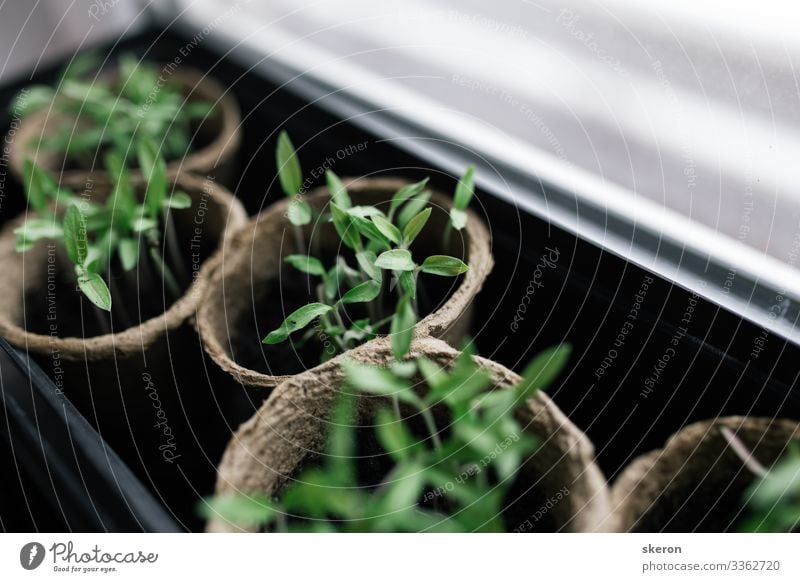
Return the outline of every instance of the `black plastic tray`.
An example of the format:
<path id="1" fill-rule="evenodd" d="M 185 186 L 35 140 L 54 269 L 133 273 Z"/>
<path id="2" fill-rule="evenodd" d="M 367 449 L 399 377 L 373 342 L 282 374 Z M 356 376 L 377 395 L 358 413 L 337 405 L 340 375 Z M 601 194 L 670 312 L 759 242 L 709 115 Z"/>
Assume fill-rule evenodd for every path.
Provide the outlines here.
<path id="1" fill-rule="evenodd" d="M 632 457 L 661 445 L 669 435 L 690 422 L 719 415 L 744 414 L 800 418 L 800 395 L 796 389 L 799 348 L 630 263 L 518 209 L 486 191 L 477 192 L 478 207 L 491 227 L 496 266 L 478 300 L 474 333 L 481 353 L 519 370 L 539 349 L 567 340 L 574 345 L 572 369 L 564 383 L 550 392 L 559 406 L 595 443 L 600 464 L 611 480 Z M 14 409 L 8 396 L 31 392 L 33 401 L 59 402 L 70 413 L 33 416 L 6 412 L 5 420 L 12 443 L 41 434 L 42 442 L 64 444 L 45 448 L 47 461 L 60 470 L 41 473 L 41 459 L 17 453 L 0 457 L 6 501 L 0 512 L 3 529 L 73 529 L 168 530 L 178 526 L 197 528 L 200 523 L 183 508 L 160 511 L 143 488 L 64 399 L 53 401 L 37 367 L 26 359 L 15 374 L 7 374 L 8 363 L 2 359 L 5 411 Z M 335 170 L 339 175 L 360 175 L 385 172 L 415 178 L 430 176 L 434 185 L 449 191 L 455 182 L 434 165 L 299 98 L 289 86 L 280 87 L 199 46 L 183 59 L 184 64 L 207 70 L 233 90 L 244 112 L 244 142 L 239 157 L 239 181 L 234 190 L 252 214 L 282 196 L 268 187 L 275 172 L 273 152 L 277 129 L 288 129 L 296 144 L 304 144 L 300 153 L 307 168 L 351 144 L 368 143 L 363 152 L 337 160 Z M 171 61 L 185 42 L 177 33 L 158 30 L 123 41 L 112 52 L 131 51 L 152 61 Z M 115 483 L 116 489 L 106 495 L 80 489 L 85 479 L 77 457 L 91 459 L 100 484 Z M 19 185 L 8 183 L 0 215 L 0 221 L 8 220 L 25 207 Z M 37 503 L 59 504 L 71 508 L 68 517 L 47 520 L 30 508 Z M 536 275 L 539 260 L 550 249 L 558 249 L 559 260 Z M 652 280 L 633 320 L 628 319 L 643 281 Z M 211 466 L 195 494 L 208 495 L 214 476 Z M 21 85 L 0 92 L 0 107 L 9 102 Z M 626 321 L 634 323 L 622 344 L 615 342 Z M 38 74 L 36 82 L 53 81 L 56 68 Z M 76 438 L 75 423 L 82 425 L 86 438 Z M 605 360 L 612 363 L 599 378 L 597 372 Z M 25 500 L 32 490 L 39 496 L 35 504 Z M 225 442 L 216 443 L 210 456 L 220 453 Z M 656 369 L 667 354 L 670 361 L 660 372 Z M 75 503 L 64 503 L 67 494 L 76 496 Z M 683 321 L 691 306 L 691 324 Z M 213 391 L 214 377 L 205 380 Z"/>

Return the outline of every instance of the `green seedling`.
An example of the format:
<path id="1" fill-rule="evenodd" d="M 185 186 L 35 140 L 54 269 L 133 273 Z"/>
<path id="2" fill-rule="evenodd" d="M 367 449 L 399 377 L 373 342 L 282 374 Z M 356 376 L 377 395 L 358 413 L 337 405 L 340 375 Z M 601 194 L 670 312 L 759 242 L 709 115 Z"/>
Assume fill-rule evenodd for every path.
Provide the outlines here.
<path id="1" fill-rule="evenodd" d="M 168 159 L 182 158 L 190 150 L 191 122 L 208 116 L 214 111 L 210 103 L 202 101 L 187 101 L 180 88 L 155 66 L 141 62 L 131 55 L 120 57 L 117 76 L 86 77 L 87 73 L 98 64 L 94 58 L 77 59 L 65 70 L 57 87 L 31 86 L 14 102 L 15 111 L 22 115 L 49 107 L 48 116 L 62 116 L 73 121 L 60 124 L 53 132 L 43 136 L 39 144 L 43 149 L 62 152 L 90 167 L 98 156 L 112 151 L 124 160 L 134 156 L 143 141 L 159 135 L 161 152 Z"/>
<path id="2" fill-rule="evenodd" d="M 305 469 L 274 499 L 259 494 L 222 496 L 205 501 L 200 508 L 206 518 L 221 518 L 244 527 L 262 527 L 270 531 L 359 532 L 497 532 L 506 530 L 503 514 L 507 496 L 523 464 L 537 448 L 537 441 L 526 432 L 516 413 L 535 394 L 551 385 L 567 364 L 571 347 L 563 345 L 542 352 L 524 371 L 521 382 L 512 389 L 493 388 L 490 376 L 476 365 L 470 352 L 463 352 L 449 371 L 425 358 L 395 362 L 386 370 L 348 362 L 344 364 L 346 379 L 331 416 L 321 465 Z M 378 456 L 390 459 L 390 467 L 376 484 L 366 484 L 359 479 L 357 437 L 353 421 L 358 417 L 357 393 L 395 403 L 378 407 L 372 423 L 381 450 Z M 414 416 L 422 416 L 425 431 L 414 429 Z M 447 425 L 441 428 L 434 420 L 434 413 Z"/>
<path id="3" fill-rule="evenodd" d="M 112 311 L 112 295 L 108 283 L 114 265 L 118 264 L 123 274 L 134 271 L 143 259 L 160 274 L 169 293 L 177 300 L 182 291 L 176 277 L 164 258 L 167 254 L 173 266 L 183 266 L 177 248 L 170 210 L 190 208 L 192 199 L 184 192 L 169 193 L 165 162 L 152 141 L 144 140 L 139 145 L 137 155 L 145 180 L 146 188 L 143 202 L 138 201 L 130 177 L 130 169 L 115 151 L 105 156 L 105 167 L 113 183 L 112 191 L 103 204 L 75 196 L 70 190 L 60 187 L 47 172 L 30 161 L 25 162 L 26 175 L 25 186 L 29 205 L 36 213 L 15 231 L 18 251 L 23 253 L 40 240 L 47 239 L 62 243 L 74 268 L 79 288 L 92 303 L 104 311 Z"/>
<path id="4" fill-rule="evenodd" d="M 331 264 L 325 265 L 322 260 L 307 253 L 301 227 L 314 219 L 312 209 L 299 195 L 302 184 L 302 174 L 295 150 L 287 134 L 283 131 L 279 136 L 276 157 L 281 185 L 284 191 L 292 200 L 289 206 L 288 218 L 295 227 L 296 247 L 304 252 L 285 257 L 285 262 L 298 270 L 318 279 L 315 301 L 301 307 L 286 317 L 282 325 L 268 334 L 262 341 L 266 344 L 277 344 L 288 340 L 292 334 L 306 330 L 301 342 L 309 341 L 316 333 L 332 339 L 334 350 L 323 350 L 323 360 L 348 350 L 386 331 L 388 325 L 397 358 L 402 358 L 408 350 L 418 318 L 417 306 L 418 280 L 421 274 L 452 277 L 465 273 L 469 267 L 458 258 L 444 255 L 432 255 L 419 262 L 413 256 L 411 246 L 426 226 L 433 210 L 427 204 L 430 195 L 424 192 L 428 179 L 403 187 L 392 196 L 387 213 L 374 206 L 354 206 L 345 185 L 331 170 L 327 170 L 326 177 L 331 197 L 329 217 L 341 241 L 342 251 Z M 361 304 L 366 316 L 350 321 L 345 312 L 348 306 Z M 385 314 L 387 294 L 396 296 L 389 314 Z M 459 199 L 462 204 L 469 203 L 469 197 L 462 192 Z M 319 327 L 306 329 L 318 321 Z"/>

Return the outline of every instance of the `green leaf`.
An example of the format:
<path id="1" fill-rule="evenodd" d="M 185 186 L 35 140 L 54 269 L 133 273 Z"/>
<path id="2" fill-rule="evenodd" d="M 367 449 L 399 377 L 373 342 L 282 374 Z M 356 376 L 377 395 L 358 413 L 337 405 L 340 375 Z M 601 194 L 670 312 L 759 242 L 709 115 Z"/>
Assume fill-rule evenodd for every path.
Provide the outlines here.
<path id="1" fill-rule="evenodd" d="M 284 258 L 284 262 L 289 264 L 298 270 L 306 273 L 318 276 L 325 276 L 325 269 L 320 260 L 314 257 L 306 255 L 289 255 Z"/>
<path id="2" fill-rule="evenodd" d="M 407 185 L 398 190 L 393 196 L 390 203 L 390 215 L 392 215 L 404 202 L 420 193 L 424 188 L 428 181 L 428 178 L 425 179 L 419 182 Z"/>
<path id="3" fill-rule="evenodd" d="M 357 228 L 353 223 L 354 217 L 350 216 L 347 212 L 336 205 L 331 203 L 331 215 L 334 226 L 342 241 L 345 245 L 352 249 L 357 250 L 361 247 L 361 239 Z"/>
<path id="4" fill-rule="evenodd" d="M 403 293 L 410 295 L 413 300 L 417 294 L 417 279 L 414 271 L 405 271 L 400 273 L 398 278 L 398 282 Z"/>
<path id="5" fill-rule="evenodd" d="M 467 208 L 474 194 L 474 173 L 475 169 L 473 165 L 469 165 L 464 175 L 458 183 L 455 191 L 454 200 L 454 205 L 456 209 L 463 210 Z"/>
<path id="6" fill-rule="evenodd" d="M 402 235 L 399 229 L 383 216 L 379 214 L 377 214 L 370 217 L 372 221 L 381 233 L 392 242 L 396 244 L 400 244 Z"/>
<path id="7" fill-rule="evenodd" d="M 251 528 L 272 522 L 278 511 L 270 500 L 261 495 L 226 494 L 205 500 L 200 506 L 201 514 L 207 519 L 220 519 L 244 528 Z"/>
<path id="8" fill-rule="evenodd" d="M 405 423 L 401 420 L 388 408 L 383 408 L 377 411 L 375 422 L 377 437 L 384 450 L 396 460 L 401 461 L 411 457 L 418 444 L 418 440 L 413 435 Z"/>
<path id="9" fill-rule="evenodd" d="M 156 228 L 158 224 L 156 220 L 146 217 L 139 217 L 134 220 L 131 225 L 131 229 L 135 232 L 144 232 Z"/>
<path id="10" fill-rule="evenodd" d="M 555 380 L 565 367 L 571 354 L 571 347 L 568 343 L 546 349 L 542 352 L 529 363 L 522 374 L 522 380 L 516 389 L 523 401 L 533 397 L 538 390 L 544 390 Z"/>
<path id="11" fill-rule="evenodd" d="M 405 204 L 397 215 L 396 223 L 400 228 L 404 228 L 407 224 L 409 220 L 415 216 L 425 208 L 431 196 L 431 192 L 423 192 L 422 194 L 410 200 Z"/>
<path id="12" fill-rule="evenodd" d="M 385 270 L 404 271 L 412 271 L 416 266 L 412 259 L 411 253 L 407 250 L 403 249 L 393 249 L 384 252 L 375 260 L 375 266 Z"/>
<path id="13" fill-rule="evenodd" d="M 360 206 L 352 206 L 347 209 L 348 214 L 355 217 L 366 218 L 376 215 L 384 216 L 383 212 L 374 206 L 362 205 Z"/>
<path id="14" fill-rule="evenodd" d="M 425 259 L 422 265 L 421 269 L 424 273 L 442 276 L 456 276 L 464 273 L 469 270 L 468 266 L 460 260 L 453 257 L 442 255 L 432 255 Z"/>
<path id="15" fill-rule="evenodd" d="M 402 401 L 416 404 L 420 401 L 410 388 L 408 382 L 396 376 L 387 370 L 360 364 L 351 360 L 343 360 L 342 365 L 348 385 L 362 392 L 375 395 L 396 397 Z"/>
<path id="16" fill-rule="evenodd" d="M 284 341 L 288 338 L 290 334 L 305 327 L 315 319 L 330 311 L 333 307 L 320 303 L 311 303 L 300 308 L 288 316 L 280 327 L 272 331 L 264 338 L 263 343 L 270 345 L 279 343 Z"/>
<path id="17" fill-rule="evenodd" d="M 375 253 L 371 251 L 362 251 L 357 253 L 356 254 L 356 259 L 362 271 L 368 275 L 372 279 L 379 282 L 382 282 L 382 271 L 374 265 L 377 258 Z"/>
<path id="18" fill-rule="evenodd" d="M 392 319 L 390 329 L 392 350 L 396 360 L 402 360 L 409 352 L 414 333 L 414 327 L 417 321 L 417 317 L 411 305 L 410 296 L 406 295 L 401 298 L 398 302 L 396 311 Z"/>
<path id="19" fill-rule="evenodd" d="M 344 294 L 340 300 L 342 304 L 362 303 L 374 300 L 380 293 L 382 284 L 374 280 L 368 280 L 354 287 Z"/>
<path id="20" fill-rule="evenodd" d="M 145 205 L 151 218 L 157 217 L 162 207 L 167 191 L 167 173 L 166 164 L 156 144 L 150 139 L 142 139 L 137 150 L 138 161 L 144 178 L 147 184 L 145 199 Z"/>
<path id="21" fill-rule="evenodd" d="M 29 218 L 22 226 L 15 229 L 14 232 L 20 241 L 24 241 L 32 243 L 42 239 L 57 239 L 61 237 L 63 233 L 62 226 L 52 218 Z"/>
<path id="22" fill-rule="evenodd" d="M 295 149 L 286 131 L 281 131 L 278 138 L 278 142 L 276 152 L 276 162 L 278 170 L 280 183 L 284 192 L 287 196 L 294 196 L 299 193 L 302 186 L 302 173 Z"/>
<path id="23" fill-rule="evenodd" d="M 73 264 L 80 266 L 84 264 L 88 250 L 87 232 L 83 215 L 77 205 L 74 204 L 69 206 L 64 216 L 63 224 L 64 238 L 64 243 L 68 256 Z"/>
<path id="24" fill-rule="evenodd" d="M 351 222 L 358 232 L 372 242 L 378 245 L 382 248 L 388 249 L 390 246 L 390 241 L 373 222 L 362 217 L 356 216 L 351 214 L 350 218 Z"/>
<path id="25" fill-rule="evenodd" d="M 450 209 L 449 213 L 450 221 L 453 227 L 457 230 L 461 230 L 465 227 L 467 223 L 468 217 L 467 213 L 463 210 L 454 207 Z"/>
<path id="26" fill-rule="evenodd" d="M 346 188 L 343 183 L 337 175 L 329 169 L 327 169 L 325 174 L 328 187 L 332 201 L 338 205 L 341 208 L 347 210 L 353 206 Z"/>
<path id="27" fill-rule="evenodd" d="M 393 373 L 404 378 L 411 378 L 417 373 L 417 366 L 415 361 L 411 360 L 412 361 L 395 361 L 390 364 L 390 368 Z"/>
<path id="28" fill-rule="evenodd" d="M 300 226 L 310 224 L 312 217 L 312 209 L 308 203 L 298 197 L 290 201 L 287 212 L 289 220 L 293 225 Z"/>
<path id="29" fill-rule="evenodd" d="M 184 192 L 174 192 L 173 194 L 165 199 L 163 203 L 164 207 L 175 209 L 186 209 L 192 207 L 192 200 L 190 196 Z"/>
<path id="30" fill-rule="evenodd" d="M 29 204 L 37 213 L 44 214 L 47 210 L 47 199 L 52 196 L 53 192 L 57 190 L 57 185 L 54 179 L 44 170 L 29 159 L 25 159 L 23 163 L 23 171 L 25 183 L 25 191 Z"/>
<path id="31" fill-rule="evenodd" d="M 49 105 L 55 97 L 55 93 L 50 86 L 36 85 L 27 87 L 25 93 L 18 94 L 12 102 L 9 108 L 12 115 L 23 116 Z"/>
<path id="32" fill-rule="evenodd" d="M 137 265 L 139 258 L 139 243 L 137 239 L 126 237 L 121 239 L 118 246 L 118 252 L 123 269 L 123 270 L 128 271 L 132 270 Z"/>
<path id="33" fill-rule="evenodd" d="M 409 245 L 415 240 L 426 224 L 430 217 L 433 208 L 427 208 L 413 217 L 406 225 L 403 231 L 403 238 L 406 244 Z"/>
<path id="34" fill-rule="evenodd" d="M 86 297 L 95 305 L 101 309 L 107 311 L 111 310 L 112 301 L 110 292 L 105 282 L 99 274 L 87 271 L 83 271 L 78 277 L 78 283 L 80 288 Z"/>

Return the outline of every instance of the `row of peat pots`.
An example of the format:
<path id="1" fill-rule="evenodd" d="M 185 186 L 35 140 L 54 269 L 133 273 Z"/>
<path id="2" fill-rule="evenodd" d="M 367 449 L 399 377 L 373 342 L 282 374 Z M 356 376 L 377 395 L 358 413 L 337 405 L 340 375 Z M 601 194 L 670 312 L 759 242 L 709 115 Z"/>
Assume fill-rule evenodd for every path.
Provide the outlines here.
<path id="1" fill-rule="evenodd" d="M 240 115 L 235 100 L 207 75 L 175 70 L 164 83 L 157 67 L 124 57 L 113 72 L 96 74 L 90 62 L 69 68 L 57 87 L 28 87 L 13 104 L 7 163 L 27 192 L 28 210 L 4 225 L 0 238 L 0 333 L 18 348 L 28 351 L 187 529 L 221 531 L 653 531 L 792 530 L 800 517 L 798 424 L 788 420 L 737 417 L 719 418 L 685 427 L 661 448 L 632 461 L 610 485 L 595 461 L 593 445 L 546 394 L 567 374 L 575 355 L 565 343 L 540 352 L 519 374 L 473 353 L 469 336 L 476 297 L 494 267 L 489 222 L 469 208 L 474 196 L 472 167 L 454 184 L 452 196 L 421 183 L 392 178 L 341 179 L 331 172 L 312 190 L 287 133 L 275 139 L 277 176 L 263 178 L 280 186 L 286 197 L 251 218 L 224 186 L 240 142 Z"/>

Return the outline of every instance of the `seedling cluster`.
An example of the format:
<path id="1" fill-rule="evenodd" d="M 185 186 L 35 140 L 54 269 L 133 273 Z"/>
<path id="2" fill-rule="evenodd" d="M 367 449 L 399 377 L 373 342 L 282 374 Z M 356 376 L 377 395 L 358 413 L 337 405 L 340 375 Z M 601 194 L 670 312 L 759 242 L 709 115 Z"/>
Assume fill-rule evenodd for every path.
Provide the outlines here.
<path id="1" fill-rule="evenodd" d="M 167 291 L 175 298 L 180 296 L 181 288 L 178 280 L 164 257 L 166 253 L 171 255 L 173 266 L 180 267 L 175 230 L 169 210 L 191 207 L 191 198 L 184 192 L 169 193 L 165 162 L 153 141 L 141 140 L 138 149 L 138 162 L 146 181 L 144 201 L 139 202 L 130 177 L 130 170 L 116 152 L 109 152 L 105 158 L 105 168 L 113 182 L 113 190 L 103 203 L 75 195 L 73 191 L 60 185 L 49 173 L 28 159 L 25 163 L 25 181 L 27 200 L 35 213 L 16 230 L 18 252 L 25 252 L 40 240 L 47 239 L 62 243 L 74 268 L 77 282 L 84 295 L 101 310 L 112 311 L 112 294 L 107 283 L 114 265 L 118 264 L 124 274 L 135 270 L 143 258 L 162 278 Z"/>
<path id="2" fill-rule="evenodd" d="M 46 150 L 63 152 L 86 167 L 93 167 L 96 156 L 111 151 L 124 160 L 139 149 L 140 143 L 158 136 L 161 141 L 160 150 L 166 159 L 184 157 L 190 147 L 191 121 L 207 117 L 212 111 L 212 105 L 203 101 L 186 102 L 186 97 L 176 83 L 161 80 L 158 68 L 150 64 L 140 62 L 131 55 L 121 56 L 116 75 L 101 75 L 91 79 L 86 74 L 97 67 L 98 60 L 90 54 L 81 58 L 76 58 L 64 72 L 56 89 L 46 86 L 34 86 L 27 89 L 26 98 L 18 100 L 24 114 L 47 108 L 47 116 L 56 116 L 61 123 L 51 132 L 44 133 L 38 146 Z"/>
<path id="3" fill-rule="evenodd" d="M 527 366 L 520 383 L 511 389 L 497 388 L 491 391 L 492 381 L 488 373 L 477 367 L 470 351 L 463 351 L 450 371 L 423 357 L 412 360 L 397 360 L 386 370 L 345 361 L 346 380 L 332 412 L 322 464 L 304 469 L 275 499 L 259 494 L 219 496 L 201 506 L 206 517 L 221 518 L 244 527 L 263 527 L 271 531 L 356 532 L 505 532 L 503 513 L 509 492 L 522 465 L 537 448 L 537 441 L 527 433 L 515 414 L 528 399 L 551 384 L 566 365 L 570 352 L 569 346 L 563 345 L 544 351 Z M 393 465 L 377 485 L 366 486 L 359 476 L 356 428 L 352 426 L 357 414 L 357 394 L 380 397 L 388 403 L 378 408 L 373 425 L 384 456 L 388 455 Z M 414 429 L 416 416 L 422 418 L 425 429 L 420 434 Z M 434 414 L 445 421 L 446 429 L 436 424 Z"/>
<path id="4" fill-rule="evenodd" d="M 427 179 L 403 187 L 393 194 L 386 210 L 370 205 L 354 205 L 345 185 L 330 169 L 325 172 L 331 199 L 329 212 L 315 218 L 332 223 L 344 249 L 349 249 L 351 257 L 339 252 L 332 264 L 325 265 L 322 259 L 311 255 L 301 228 L 315 219 L 313 209 L 301 196 L 302 174 L 297 155 L 288 135 L 284 132 L 279 135 L 276 157 L 281 188 L 290 199 L 287 215 L 294 229 L 298 253 L 286 257 L 285 262 L 297 270 L 319 279 L 316 289 L 316 300 L 292 312 L 278 328 L 270 332 L 262 341 L 266 344 L 276 344 L 286 341 L 293 333 L 303 330 L 318 321 L 320 326 L 308 329 L 300 341 L 305 343 L 318 334 L 331 339 L 335 349 L 322 351 L 322 360 L 344 352 L 389 329 L 396 352 L 404 353 L 408 350 L 418 318 L 418 279 L 420 274 L 451 277 L 465 273 L 469 267 L 458 258 L 446 255 L 431 255 L 418 262 L 413 258 L 411 246 L 426 226 L 433 210 L 429 205 L 430 193 L 425 191 Z M 453 229 L 462 230 L 468 221 L 465 209 L 473 195 L 473 168 L 470 167 L 456 189 L 456 202 L 451 212 L 445 236 Z M 346 318 L 345 308 L 357 304 L 365 304 L 365 318 Z M 397 297 L 387 314 L 386 296 Z"/>

